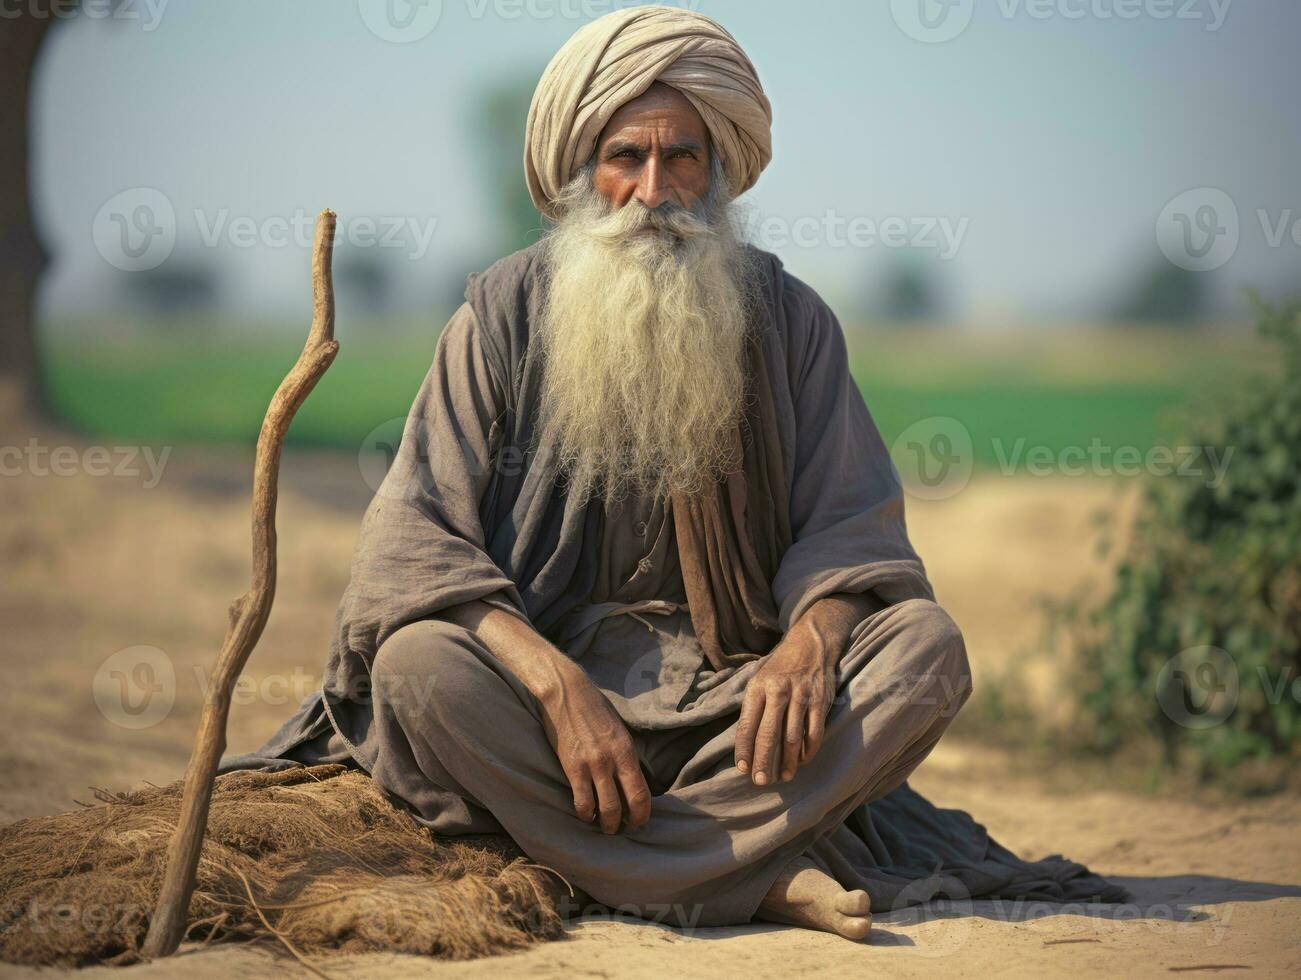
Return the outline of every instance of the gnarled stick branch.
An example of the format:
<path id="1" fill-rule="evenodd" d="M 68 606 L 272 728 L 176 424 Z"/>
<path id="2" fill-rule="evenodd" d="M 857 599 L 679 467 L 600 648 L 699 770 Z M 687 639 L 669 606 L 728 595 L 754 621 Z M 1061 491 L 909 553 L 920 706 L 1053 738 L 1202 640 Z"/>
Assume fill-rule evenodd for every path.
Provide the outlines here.
<path id="1" fill-rule="evenodd" d="M 314 314 L 309 336 L 301 354 L 270 402 L 257 442 L 254 471 L 252 521 L 252 580 L 250 590 L 231 604 L 229 626 L 208 690 L 194 747 L 185 775 L 179 821 L 168 850 L 167 864 L 155 911 L 141 952 L 148 958 L 174 954 L 184 934 L 218 764 L 226 745 L 226 727 L 233 689 L 268 620 L 275 594 L 277 561 L 275 520 L 280 462 L 284 440 L 293 417 L 333 361 L 339 348 L 334 338 L 334 305 L 331 262 L 336 215 L 325 209 L 317 218 L 312 261 Z"/>

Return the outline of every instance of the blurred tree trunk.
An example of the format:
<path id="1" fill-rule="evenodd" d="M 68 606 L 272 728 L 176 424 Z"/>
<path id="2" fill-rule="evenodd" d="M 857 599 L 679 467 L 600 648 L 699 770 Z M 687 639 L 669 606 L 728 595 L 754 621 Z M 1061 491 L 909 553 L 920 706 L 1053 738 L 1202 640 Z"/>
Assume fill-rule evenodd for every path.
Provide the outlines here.
<path id="1" fill-rule="evenodd" d="M 16 390 L 23 406 L 29 411 L 48 418 L 50 409 L 34 322 L 34 303 L 39 277 L 48 259 L 33 226 L 29 200 L 30 82 L 38 51 L 54 19 L 45 5 L 21 4 L 11 10 L 10 15 L 0 22 L 0 89 L 7 104 L 0 116 L 0 381 Z"/>

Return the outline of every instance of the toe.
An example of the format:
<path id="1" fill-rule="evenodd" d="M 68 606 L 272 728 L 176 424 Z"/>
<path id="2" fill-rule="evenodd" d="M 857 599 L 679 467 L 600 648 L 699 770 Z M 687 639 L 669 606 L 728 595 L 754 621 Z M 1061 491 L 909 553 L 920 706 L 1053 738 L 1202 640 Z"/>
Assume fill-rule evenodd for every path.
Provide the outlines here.
<path id="1" fill-rule="evenodd" d="M 862 917 L 848 917 L 843 919 L 837 931 L 842 937 L 856 941 L 865 939 L 870 932 L 871 922 L 870 916 Z"/>
<path id="2" fill-rule="evenodd" d="M 867 916 L 870 912 L 870 898 L 867 892 L 862 890 L 844 891 L 838 898 L 836 905 L 837 911 L 844 915 L 851 916 Z"/>

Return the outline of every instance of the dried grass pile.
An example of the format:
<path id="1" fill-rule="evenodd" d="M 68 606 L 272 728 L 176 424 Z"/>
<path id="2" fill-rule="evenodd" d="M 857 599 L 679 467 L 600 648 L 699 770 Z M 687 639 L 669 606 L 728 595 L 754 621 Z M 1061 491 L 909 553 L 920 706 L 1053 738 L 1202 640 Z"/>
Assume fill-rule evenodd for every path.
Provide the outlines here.
<path id="1" fill-rule="evenodd" d="M 278 773 L 236 772 L 217 779 L 186 939 L 204 942 L 250 939 L 274 942 L 301 955 L 335 950 L 347 952 L 391 951 L 462 960 L 519 948 L 560 933 L 555 876 L 531 864 L 506 838 L 436 838 L 384 798 L 367 776 L 338 766 L 317 766 Z M 0 829 L 0 960 L 29 964 L 128 963 L 138 958 L 165 864 L 166 848 L 179 812 L 180 783 L 120 795 L 95 791 L 102 804 L 74 812 L 25 820 Z"/>

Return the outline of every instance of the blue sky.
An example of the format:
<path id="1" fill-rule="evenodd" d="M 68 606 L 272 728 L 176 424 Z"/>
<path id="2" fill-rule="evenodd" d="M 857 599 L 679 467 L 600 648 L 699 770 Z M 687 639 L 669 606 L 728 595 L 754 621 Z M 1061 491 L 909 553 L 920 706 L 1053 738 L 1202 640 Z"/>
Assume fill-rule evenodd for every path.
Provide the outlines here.
<path id="1" fill-rule="evenodd" d="M 1301 218 L 1300 6 L 1290 0 L 973 0 L 969 27 L 941 44 L 910 37 L 895 13 L 925 0 L 792 2 L 701 0 L 693 6 L 727 26 L 754 60 L 774 108 L 774 160 L 747 200 L 752 213 L 789 233 L 802 219 L 805 243 L 772 242 L 788 266 L 839 306 L 851 308 L 891 264 L 914 258 L 940 267 L 957 317 L 979 323 L 1045 322 L 1095 313 L 1144 265 L 1160 258 L 1154 229 L 1167 202 L 1191 188 L 1222 189 L 1240 213 L 1238 248 L 1210 276 L 1222 308 L 1233 312 L 1239 287 L 1252 284 L 1276 293 L 1301 284 L 1301 246 L 1287 233 Z M 470 133 L 477 93 L 485 86 L 540 65 L 591 14 L 630 4 L 595 0 L 442 0 L 434 28 L 418 40 L 394 44 L 367 27 L 378 0 L 136 0 L 130 17 L 108 20 L 82 15 L 57 26 L 39 64 L 35 88 L 35 203 L 39 231 L 57 260 L 41 291 L 45 318 L 112 305 L 117 272 L 97 250 L 91 229 L 108 200 L 135 187 L 159 190 L 175 211 L 176 256 L 197 256 L 222 268 L 223 304 L 232 313 L 280 315 L 303 309 L 305 248 L 268 242 L 268 229 L 331 205 L 344 220 L 372 219 L 395 246 L 380 249 L 409 308 L 433 310 L 443 281 L 494 244 L 494 199 Z M 902 219 L 909 244 L 845 244 L 826 231 L 828 216 L 864 228 Z M 249 246 L 233 231 L 235 218 L 257 229 Z"/>

